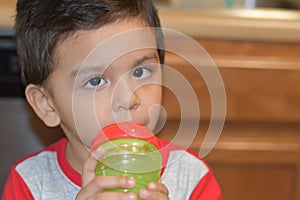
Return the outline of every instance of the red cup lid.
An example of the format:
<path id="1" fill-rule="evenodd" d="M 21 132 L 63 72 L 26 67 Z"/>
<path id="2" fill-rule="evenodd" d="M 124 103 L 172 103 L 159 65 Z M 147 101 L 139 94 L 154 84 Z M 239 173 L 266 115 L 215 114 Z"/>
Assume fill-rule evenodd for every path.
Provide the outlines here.
<path id="1" fill-rule="evenodd" d="M 155 146 L 159 149 L 159 143 L 158 138 L 154 135 L 150 129 L 143 125 L 132 122 L 121 122 L 123 123 L 118 123 L 109 125 L 103 128 L 92 141 L 91 150 L 94 151 L 100 144 L 109 140 L 120 138 L 132 138 L 144 140 L 149 142 Z"/>

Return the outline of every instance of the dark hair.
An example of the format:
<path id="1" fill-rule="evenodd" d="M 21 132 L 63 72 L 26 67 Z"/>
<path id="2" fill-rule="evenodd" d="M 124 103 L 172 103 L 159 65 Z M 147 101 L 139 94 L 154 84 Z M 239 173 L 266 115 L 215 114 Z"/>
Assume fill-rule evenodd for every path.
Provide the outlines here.
<path id="1" fill-rule="evenodd" d="M 57 42 L 71 35 L 80 30 L 92 30 L 97 29 L 106 24 L 113 23 L 122 18 L 139 17 L 150 27 L 160 27 L 160 21 L 155 8 L 150 0 L 19 0 L 17 4 L 17 13 L 15 22 L 17 49 L 21 71 L 22 80 L 25 85 L 30 83 L 41 84 L 45 82 L 52 71 L 54 67 L 54 61 L 53 56 Z M 163 36 L 162 31 L 159 29 L 155 32 L 158 53 L 161 65 L 164 63 Z"/>

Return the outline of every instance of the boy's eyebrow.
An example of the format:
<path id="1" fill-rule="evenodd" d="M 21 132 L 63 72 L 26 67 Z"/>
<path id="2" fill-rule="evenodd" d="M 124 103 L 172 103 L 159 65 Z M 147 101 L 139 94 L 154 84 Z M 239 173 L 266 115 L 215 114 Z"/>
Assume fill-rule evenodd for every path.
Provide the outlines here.
<path id="1" fill-rule="evenodd" d="M 152 54 L 143 57 L 135 61 L 133 65 L 131 66 L 138 66 L 148 60 L 155 59 L 157 62 L 158 60 L 158 58 L 156 54 L 154 53 L 150 53 Z"/>
<path id="2" fill-rule="evenodd" d="M 87 66 L 82 69 L 80 68 L 82 67 L 77 68 L 71 72 L 71 77 L 74 78 L 77 76 L 84 75 L 90 72 L 96 72 L 100 73 L 100 71 L 104 71 L 100 69 L 104 68 L 100 65 L 98 66 Z M 132 66 L 137 66 L 143 63 L 147 60 L 155 59 L 157 62 L 158 58 L 157 55 L 155 53 L 151 53 L 151 54 L 144 56 L 143 57 L 138 59 L 134 62 Z"/>

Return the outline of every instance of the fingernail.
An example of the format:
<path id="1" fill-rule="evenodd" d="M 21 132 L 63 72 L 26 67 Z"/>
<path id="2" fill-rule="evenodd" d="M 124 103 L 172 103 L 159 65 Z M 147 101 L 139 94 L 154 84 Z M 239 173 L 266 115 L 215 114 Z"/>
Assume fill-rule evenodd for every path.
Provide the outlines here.
<path id="1" fill-rule="evenodd" d="M 136 195 L 133 193 L 129 193 L 128 195 L 128 199 L 132 199 L 130 200 L 136 199 Z"/>
<path id="2" fill-rule="evenodd" d="M 103 148 L 99 148 L 97 149 L 93 152 L 92 153 L 92 154 L 96 160 L 99 160 L 104 154 L 105 153 L 105 149 Z"/>
<path id="3" fill-rule="evenodd" d="M 100 147 L 101 148 L 97 148 L 96 151 L 98 153 L 104 153 L 105 151 L 105 149 Z"/>
<path id="4" fill-rule="evenodd" d="M 130 177 L 127 182 L 127 183 L 130 187 L 134 187 L 135 185 L 135 179 L 132 177 Z"/>
<path id="5" fill-rule="evenodd" d="M 156 189 L 157 188 L 156 183 L 150 182 L 152 183 L 148 183 L 148 188 L 151 189 Z"/>

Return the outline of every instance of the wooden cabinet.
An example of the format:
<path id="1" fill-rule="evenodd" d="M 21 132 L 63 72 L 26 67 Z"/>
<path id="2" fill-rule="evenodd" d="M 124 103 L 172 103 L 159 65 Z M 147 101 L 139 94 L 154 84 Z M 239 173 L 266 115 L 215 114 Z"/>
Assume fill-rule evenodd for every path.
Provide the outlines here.
<path id="1" fill-rule="evenodd" d="M 198 39 L 199 44 L 203 46 L 216 63 L 223 79 L 227 97 L 227 110 L 226 119 L 223 131 L 215 147 L 205 158 L 211 166 L 222 189 L 225 200 L 295 200 L 300 199 L 300 143 L 300 43 L 284 42 L 269 42 Z M 166 64 L 173 67 L 188 78 L 197 94 L 201 112 L 200 127 L 191 148 L 198 152 L 206 133 L 210 117 L 210 98 L 205 85 L 201 77 L 195 78 L 195 71 L 191 65 L 177 56 L 168 54 Z M 180 111 L 178 102 L 171 100 L 176 97 L 170 91 L 166 91 L 164 98 L 164 105 L 169 114 L 166 126 L 161 136 L 172 140 L 180 122 Z"/>

